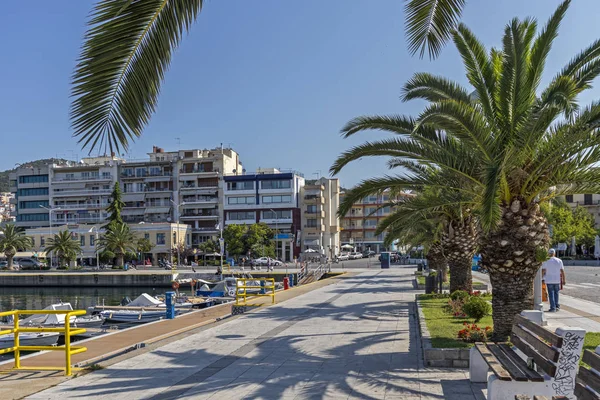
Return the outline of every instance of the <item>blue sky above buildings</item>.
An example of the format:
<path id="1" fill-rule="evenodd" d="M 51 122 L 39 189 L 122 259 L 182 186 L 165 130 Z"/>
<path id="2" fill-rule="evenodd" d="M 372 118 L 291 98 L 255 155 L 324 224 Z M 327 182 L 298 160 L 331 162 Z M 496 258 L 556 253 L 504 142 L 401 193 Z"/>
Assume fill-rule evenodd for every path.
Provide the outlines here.
<path id="1" fill-rule="evenodd" d="M 339 129 L 351 118 L 364 114 L 418 113 L 424 104 L 418 102 L 402 103 L 399 99 L 401 86 L 414 72 L 425 71 L 444 75 L 464 83 L 465 79 L 457 53 L 451 44 L 435 62 L 412 57 L 407 53 L 403 30 L 403 2 L 399 0 L 308 0 L 304 1 L 270 0 L 254 1 L 215 0 L 207 2 L 198 21 L 175 54 L 163 87 L 158 109 L 142 138 L 132 145 L 128 157 L 141 158 L 156 145 L 166 149 L 218 147 L 220 143 L 238 150 L 246 169 L 252 173 L 258 166 L 300 169 L 309 178 L 327 174 L 333 161 L 341 151 L 369 139 L 383 137 L 378 133 L 361 134 L 349 140 L 339 137 Z M 30 2 L 7 2 L 0 16 L 0 33 L 3 57 L 0 64 L 1 170 L 12 168 L 16 162 L 56 156 L 73 159 L 87 155 L 71 136 L 68 117 L 70 78 L 82 41 L 87 16 L 93 5 L 91 0 L 37 0 Z M 535 16 L 541 25 L 561 1 L 557 0 L 479 0 L 468 2 L 463 21 L 489 46 L 499 46 L 504 25 L 513 17 Z M 596 0 L 574 0 L 549 58 L 545 78 L 549 79 L 577 52 L 600 36 L 600 3 Z M 343 186 L 348 187 L 365 178 L 387 172 L 383 160 L 360 160 L 340 174 Z M 600 91 L 593 89 L 582 100 L 586 102 L 600 98 Z"/>

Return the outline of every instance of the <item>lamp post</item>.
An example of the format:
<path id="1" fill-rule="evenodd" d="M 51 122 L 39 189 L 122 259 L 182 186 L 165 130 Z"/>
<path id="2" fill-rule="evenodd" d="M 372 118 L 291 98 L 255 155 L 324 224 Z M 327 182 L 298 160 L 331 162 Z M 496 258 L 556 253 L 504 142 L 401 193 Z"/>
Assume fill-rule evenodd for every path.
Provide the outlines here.
<path id="1" fill-rule="evenodd" d="M 181 265 L 180 264 L 180 249 L 179 245 L 180 223 L 180 209 L 181 203 L 176 203 L 174 200 L 170 199 L 170 202 L 174 204 L 176 206 L 177 212 L 177 231 L 176 235 L 177 259 L 177 266 Z"/>
<path id="2" fill-rule="evenodd" d="M 39 207 L 44 209 L 48 211 L 49 215 L 49 229 L 50 237 L 52 237 L 52 211 L 57 211 L 62 209 L 58 208 L 46 207 L 42 205 L 39 205 Z M 51 250 L 50 255 L 50 268 L 52 268 L 52 261 L 53 255 Z"/>
<path id="3" fill-rule="evenodd" d="M 99 261 L 98 244 L 99 234 L 98 229 L 95 225 L 91 227 L 89 231 L 91 234 L 95 229 L 95 235 L 94 248 L 96 256 L 96 261 L 97 263 L 96 268 L 100 269 L 99 268 Z"/>
<path id="4" fill-rule="evenodd" d="M 278 259 L 278 236 L 278 216 L 276 212 L 272 209 L 268 209 L 275 214 L 275 233 L 276 259 Z"/>

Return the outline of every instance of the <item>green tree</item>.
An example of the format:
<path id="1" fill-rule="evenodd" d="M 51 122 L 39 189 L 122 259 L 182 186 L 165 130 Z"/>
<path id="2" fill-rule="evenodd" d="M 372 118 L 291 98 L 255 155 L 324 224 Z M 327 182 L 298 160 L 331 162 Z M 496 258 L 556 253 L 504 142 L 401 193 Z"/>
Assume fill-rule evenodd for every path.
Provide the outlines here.
<path id="1" fill-rule="evenodd" d="M 255 256 L 262 257 L 262 256 L 271 257 L 275 257 L 275 251 L 273 239 L 274 237 L 274 231 L 265 224 L 263 223 L 256 223 L 248 226 L 247 231 L 244 237 L 245 248 L 245 253 L 249 252 Z"/>
<path id="2" fill-rule="evenodd" d="M 467 180 L 472 184 L 467 187 L 447 185 L 450 189 L 473 194 L 473 209 L 477 211 L 483 232 L 481 245 L 482 263 L 489 271 L 494 293 L 493 314 L 495 339 L 502 340 L 509 336 L 515 315 L 533 306 L 532 281 L 541 264 L 538 254 L 548 248 L 549 241 L 547 221 L 539 204 L 561 195 L 580 193 L 595 193 L 600 191 L 600 136 L 595 134 L 600 125 L 600 103 L 595 102 L 585 107 L 579 105 L 578 96 L 588 88 L 600 72 L 600 41 L 595 41 L 572 59 L 544 88 L 540 88 L 545 62 L 569 4 L 566 0 L 558 8 L 540 32 L 536 35 L 537 23 L 534 19 L 513 20 L 506 26 L 501 49 L 494 48 L 489 52 L 467 27 L 460 24 L 452 36 L 465 68 L 468 88 L 444 78 L 425 73 L 416 74 L 404 87 L 403 99 L 422 99 L 428 103 L 417 119 L 397 116 L 360 117 L 347 124 L 343 131 L 348 136 L 365 129 L 378 129 L 398 134 L 395 139 L 370 142 L 354 148 L 342 155 L 336 164 L 342 166 L 349 161 L 366 156 L 390 155 L 399 160 L 410 160 L 421 166 L 430 165 Z M 415 180 L 412 184 L 426 186 L 428 182 Z"/>
<path id="3" fill-rule="evenodd" d="M 0 228 L 0 252 L 3 252 L 7 259 L 8 269 L 13 269 L 13 258 L 18 251 L 24 251 L 33 247 L 33 243 L 31 238 L 27 236 L 22 228 L 18 227 L 12 223 L 7 223 L 6 225 Z"/>
<path id="4" fill-rule="evenodd" d="M 578 206 L 573 209 L 564 202 L 554 202 L 552 206 L 544 209 L 548 222 L 553 228 L 553 235 L 552 239 L 554 243 L 570 243 L 574 236 L 576 240 L 576 243 L 588 246 L 593 246 L 597 232 L 594 226 L 594 217 L 583 207 Z"/>
<path id="5" fill-rule="evenodd" d="M 72 233 L 67 229 L 54 234 L 52 238 L 47 239 L 47 241 L 45 249 L 46 253 L 52 252 L 59 258 L 59 266 L 63 266 L 76 259 L 78 254 L 82 253 L 80 242 L 72 237 Z"/>
<path id="6" fill-rule="evenodd" d="M 146 238 L 139 238 L 137 241 L 136 248 L 137 252 L 142 254 L 151 252 L 152 250 L 155 246 L 156 245 L 152 244 L 150 240 Z"/>
<path id="7" fill-rule="evenodd" d="M 99 250 L 103 252 L 108 251 L 114 253 L 117 259 L 116 263 L 118 267 L 124 265 L 124 257 L 127 252 L 135 252 L 136 248 L 137 240 L 127 224 L 118 224 L 113 226 L 113 229 L 105 231 L 105 233 L 99 238 Z"/>
<path id="8" fill-rule="evenodd" d="M 107 230 L 112 230 L 118 225 L 124 224 L 121 214 L 122 210 L 125 206 L 125 204 L 122 199 L 122 193 L 120 187 L 119 182 L 115 182 L 111 196 L 111 201 L 106 210 L 109 214 L 108 219 L 109 222 L 103 227 Z"/>
<path id="9" fill-rule="evenodd" d="M 245 250 L 244 237 L 248 229 L 245 225 L 229 224 L 231 225 L 227 225 L 223 231 L 223 235 L 224 241 L 228 254 L 232 256 L 240 256 L 245 254 Z"/>

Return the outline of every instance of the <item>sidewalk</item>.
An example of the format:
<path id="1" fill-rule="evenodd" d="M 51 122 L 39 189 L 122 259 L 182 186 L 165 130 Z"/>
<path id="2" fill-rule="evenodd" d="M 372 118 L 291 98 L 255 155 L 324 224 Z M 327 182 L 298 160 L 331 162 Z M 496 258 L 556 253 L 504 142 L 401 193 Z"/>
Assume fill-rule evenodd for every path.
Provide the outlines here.
<path id="1" fill-rule="evenodd" d="M 600 304 L 566 295 L 560 294 L 559 301 L 561 305 L 561 311 L 554 313 L 545 312 L 544 314 L 548 322 L 548 328 L 553 329 L 560 327 L 578 327 L 584 329 L 588 332 L 600 332 Z M 489 284 L 489 275 L 473 271 L 473 278 L 479 280 L 483 281 Z M 544 311 L 548 311 L 549 306 L 546 301 Z"/>
<path id="2" fill-rule="evenodd" d="M 413 267 L 398 266 L 390 270 L 371 270 L 358 275 L 341 277 L 334 283 L 270 307 L 264 308 L 151 351 L 66 382 L 30 397 L 34 399 L 66 399 L 75 398 L 98 399 L 311 399 L 436 399 L 465 400 L 483 399 L 483 385 L 470 385 L 466 370 L 426 369 L 422 367 L 413 305 L 415 293 L 412 289 Z"/>

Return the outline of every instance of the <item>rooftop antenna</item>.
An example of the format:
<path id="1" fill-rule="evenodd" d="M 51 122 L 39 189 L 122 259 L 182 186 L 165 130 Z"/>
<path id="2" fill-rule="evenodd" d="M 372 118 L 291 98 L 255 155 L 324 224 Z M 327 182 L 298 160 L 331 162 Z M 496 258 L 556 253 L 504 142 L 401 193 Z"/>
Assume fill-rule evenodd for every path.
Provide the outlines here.
<path id="1" fill-rule="evenodd" d="M 313 173 L 313 175 L 317 175 L 317 180 L 320 179 L 321 171 L 322 170 L 317 170 L 317 172 Z"/>

